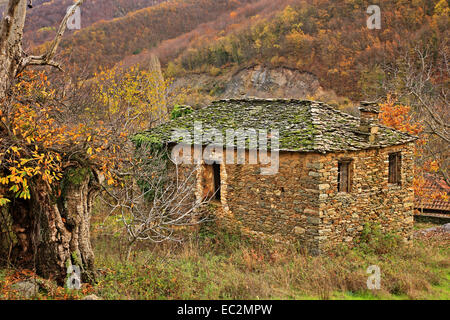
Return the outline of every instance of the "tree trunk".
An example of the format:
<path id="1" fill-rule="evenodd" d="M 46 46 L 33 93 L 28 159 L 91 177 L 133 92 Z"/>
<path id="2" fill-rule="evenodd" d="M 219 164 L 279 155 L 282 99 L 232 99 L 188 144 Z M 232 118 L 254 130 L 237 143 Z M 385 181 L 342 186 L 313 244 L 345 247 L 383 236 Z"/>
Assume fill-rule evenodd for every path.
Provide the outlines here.
<path id="1" fill-rule="evenodd" d="M 48 50 L 43 55 L 37 56 L 32 56 L 25 53 L 22 46 L 23 36 L 23 32 L 26 18 L 27 8 L 27 0 L 8 0 L 3 19 L 0 20 L 0 102 L 7 96 L 10 88 L 13 84 L 16 78 L 18 73 L 28 66 L 37 65 L 50 65 L 61 69 L 61 66 L 53 60 L 60 42 L 64 34 L 66 28 L 66 24 L 69 18 L 74 14 L 77 7 L 81 6 L 84 0 L 77 0 L 66 13 L 58 29 L 55 37 L 49 46 Z"/>
<path id="2" fill-rule="evenodd" d="M 91 174 L 86 174 L 77 181 L 66 183 L 62 195 L 58 198 L 51 195 L 55 193 L 46 182 L 39 181 L 32 188 L 32 201 L 17 201 L 10 206 L 14 229 L 18 241 L 13 250 L 13 261 L 22 265 L 34 268 L 39 275 L 56 280 L 59 284 L 63 285 L 67 275 L 67 270 L 70 265 L 78 265 L 82 272 L 82 282 L 95 282 L 94 261 L 94 255 L 90 241 L 90 222 L 92 202 L 98 190 Z"/>
<path id="3" fill-rule="evenodd" d="M 11 231 L 16 235 L 16 239 L 10 239 L 14 246 L 12 250 L 12 260 L 30 265 L 42 276 L 56 279 L 62 285 L 66 276 L 68 265 L 75 264 L 81 267 L 86 278 L 92 280 L 93 272 L 93 261 L 94 257 L 90 242 L 89 228 L 91 204 L 95 195 L 98 190 L 92 174 L 87 174 L 73 183 L 66 184 L 64 192 L 61 196 L 57 197 L 54 191 L 45 181 L 37 180 L 30 187 L 31 197 L 29 201 L 14 199 L 7 209 L 13 224 Z M 37 65 L 48 65 L 59 67 L 53 58 L 64 33 L 67 21 L 84 0 L 77 0 L 66 14 L 60 25 L 56 36 L 50 45 L 46 53 L 40 56 L 32 56 L 23 52 L 22 41 L 27 8 L 27 0 L 8 0 L 4 15 L 0 22 L 0 107 L 5 104 L 7 99 L 19 73 L 28 66 Z M 0 122 L 0 136 L 12 131 Z"/>
<path id="4" fill-rule="evenodd" d="M 0 30 L 0 101 L 5 97 L 16 76 L 22 60 L 22 43 L 23 31 L 26 14 L 26 0 L 11 0 L 5 11 Z"/>

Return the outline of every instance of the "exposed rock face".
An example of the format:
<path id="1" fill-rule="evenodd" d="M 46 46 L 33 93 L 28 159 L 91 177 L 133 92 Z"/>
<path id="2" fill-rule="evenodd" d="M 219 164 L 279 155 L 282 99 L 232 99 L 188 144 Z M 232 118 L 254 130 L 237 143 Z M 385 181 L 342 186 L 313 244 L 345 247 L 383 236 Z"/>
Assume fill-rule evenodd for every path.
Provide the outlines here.
<path id="1" fill-rule="evenodd" d="M 201 92 L 204 96 L 199 105 L 206 105 L 213 100 L 225 98 L 244 98 L 248 97 L 269 98 L 306 99 L 323 91 L 316 76 L 312 74 L 282 67 L 278 68 L 270 68 L 257 65 L 246 69 L 243 69 L 233 74 L 229 73 L 221 76 L 212 76 L 208 74 L 190 74 L 182 77 L 176 78 L 173 84 L 174 88 L 187 88 L 195 92 Z M 189 103 L 198 103 L 198 101 L 189 101 Z"/>
<path id="2" fill-rule="evenodd" d="M 223 96 L 225 98 L 240 98 L 247 97 L 270 98 L 286 98 L 303 99 L 313 95 L 319 90 L 320 84 L 316 76 L 312 74 L 286 68 L 279 68 L 271 69 L 264 67 L 258 65 L 247 69 L 242 70 L 232 76 L 225 89 Z"/>

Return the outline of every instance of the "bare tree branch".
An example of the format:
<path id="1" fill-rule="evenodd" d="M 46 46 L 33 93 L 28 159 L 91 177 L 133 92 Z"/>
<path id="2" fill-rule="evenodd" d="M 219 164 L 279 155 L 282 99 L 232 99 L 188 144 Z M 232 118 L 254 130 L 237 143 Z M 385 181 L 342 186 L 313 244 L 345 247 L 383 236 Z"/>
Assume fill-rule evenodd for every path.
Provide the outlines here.
<path id="1" fill-rule="evenodd" d="M 438 48 L 430 45 L 418 44 L 411 48 L 407 48 L 397 61 L 384 67 L 386 80 L 383 85 L 386 95 L 391 94 L 400 101 L 411 106 L 414 117 L 425 125 L 423 133 L 428 135 L 428 142 L 425 150 L 427 154 L 421 154 L 416 159 L 416 163 L 420 166 L 432 160 L 440 164 L 438 172 L 443 179 L 450 185 L 448 170 L 448 155 L 450 143 L 450 112 L 448 96 L 449 91 L 448 82 L 449 71 L 448 54 L 448 40 L 443 39 Z"/>
<path id="2" fill-rule="evenodd" d="M 54 61 L 53 59 L 67 27 L 67 22 L 70 18 L 75 12 L 77 8 L 83 4 L 84 0 L 79 0 L 73 4 L 67 12 L 60 25 L 57 33 L 46 53 L 42 55 L 38 56 L 30 56 L 23 58 L 21 65 L 22 70 L 23 69 L 30 65 L 47 65 L 55 67 L 62 71 L 61 65 Z"/>
<path id="3" fill-rule="evenodd" d="M 125 183 L 119 188 L 107 190 L 105 201 L 111 206 L 111 213 L 120 216 L 128 235 L 129 241 L 129 255 L 134 244 L 139 241 L 149 241 L 157 243 L 167 241 L 179 241 L 183 240 L 175 233 L 179 228 L 199 224 L 209 219 L 202 208 L 209 202 L 210 198 L 200 199 L 196 198 L 197 183 L 200 172 L 200 164 L 186 165 L 181 166 L 174 164 L 167 158 L 168 150 L 155 151 L 143 145 L 136 153 L 129 170 L 132 172 Z"/>

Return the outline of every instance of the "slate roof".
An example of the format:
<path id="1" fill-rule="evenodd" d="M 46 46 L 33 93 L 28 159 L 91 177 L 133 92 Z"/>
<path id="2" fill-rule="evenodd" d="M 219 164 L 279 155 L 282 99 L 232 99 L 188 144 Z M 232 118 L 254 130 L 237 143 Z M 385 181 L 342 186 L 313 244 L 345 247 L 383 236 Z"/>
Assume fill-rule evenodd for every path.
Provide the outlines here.
<path id="1" fill-rule="evenodd" d="M 450 192 L 450 188 L 444 180 L 438 177 L 430 175 L 424 175 L 425 181 L 419 193 L 421 195 L 416 197 L 416 208 L 421 209 L 427 210 L 446 211 L 450 212 L 450 200 L 448 196 Z"/>
<path id="2" fill-rule="evenodd" d="M 187 130 L 193 135 L 195 121 L 202 122 L 202 133 L 210 132 L 214 128 L 220 131 L 225 136 L 226 129 L 264 129 L 268 131 L 275 129 L 279 129 L 279 151 L 311 152 L 324 152 L 352 151 L 403 144 L 417 140 L 414 136 L 381 125 L 375 143 L 369 143 L 368 134 L 359 131 L 360 119 L 337 110 L 323 103 L 309 100 L 265 99 L 228 99 L 213 102 L 211 106 L 198 110 L 134 136 L 134 140 L 145 139 L 167 143 L 173 143 L 182 142 L 181 139 L 173 139 L 173 133 L 175 129 Z M 214 142 L 214 139 L 204 139 L 202 144 L 206 145 Z M 271 149 L 269 138 L 268 148 Z M 246 148 L 250 148 L 247 141 Z M 236 140 L 234 146 L 238 145 Z"/>

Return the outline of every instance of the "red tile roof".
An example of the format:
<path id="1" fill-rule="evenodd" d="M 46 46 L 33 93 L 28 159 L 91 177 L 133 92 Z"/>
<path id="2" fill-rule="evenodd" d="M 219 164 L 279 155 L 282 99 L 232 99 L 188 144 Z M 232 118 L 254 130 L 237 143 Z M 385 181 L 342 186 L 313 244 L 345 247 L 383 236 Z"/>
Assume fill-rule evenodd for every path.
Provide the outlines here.
<path id="1" fill-rule="evenodd" d="M 446 211 L 450 211 L 450 200 L 449 196 L 450 192 L 450 186 L 442 179 L 438 177 L 430 175 L 425 175 L 425 182 L 423 185 L 419 196 L 416 196 L 416 208 L 421 209 L 427 210 Z"/>

